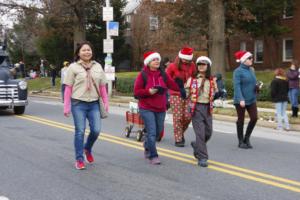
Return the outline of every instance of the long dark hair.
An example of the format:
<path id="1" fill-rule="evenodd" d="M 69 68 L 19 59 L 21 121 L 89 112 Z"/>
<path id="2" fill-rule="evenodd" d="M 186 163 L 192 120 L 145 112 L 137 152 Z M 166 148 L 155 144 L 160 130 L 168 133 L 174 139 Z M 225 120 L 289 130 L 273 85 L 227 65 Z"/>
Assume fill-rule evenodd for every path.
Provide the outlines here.
<path id="1" fill-rule="evenodd" d="M 205 77 L 206 79 L 210 79 L 212 75 L 211 74 L 211 68 L 210 64 L 207 64 L 207 69 L 205 73 Z M 197 69 L 193 75 L 192 74 L 193 78 L 196 78 L 199 73 L 198 66 L 198 64 L 196 64 L 197 66 L 196 65 Z"/>
<path id="2" fill-rule="evenodd" d="M 76 62 L 80 59 L 79 55 L 80 49 L 84 46 L 82 45 L 87 45 L 91 48 L 92 52 L 92 56 L 91 60 L 93 60 L 94 57 L 93 48 L 92 44 L 88 41 L 83 41 L 85 42 L 77 43 L 77 45 L 74 55 L 74 61 Z"/>
<path id="3" fill-rule="evenodd" d="M 211 73 L 211 68 L 210 64 L 207 64 L 207 69 L 205 73 L 205 78 L 203 78 L 201 83 L 200 86 L 200 91 L 202 91 L 203 93 L 204 87 L 204 83 L 206 79 L 210 80 L 212 78 Z M 197 69 L 195 73 L 193 74 L 193 78 L 196 78 L 199 73 L 198 66 L 198 64 L 195 65 L 197 65 Z"/>

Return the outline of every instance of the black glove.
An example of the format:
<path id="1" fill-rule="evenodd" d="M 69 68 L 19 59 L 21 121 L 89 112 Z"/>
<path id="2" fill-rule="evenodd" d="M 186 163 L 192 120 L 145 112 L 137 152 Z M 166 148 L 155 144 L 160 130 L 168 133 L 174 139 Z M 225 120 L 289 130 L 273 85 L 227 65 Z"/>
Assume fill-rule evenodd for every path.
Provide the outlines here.
<path id="1" fill-rule="evenodd" d="M 158 93 L 157 91 L 158 94 L 163 94 L 165 92 L 165 88 L 164 88 L 160 86 L 154 86 L 155 89 L 158 89 Z"/>
<path id="2" fill-rule="evenodd" d="M 175 80 L 175 82 L 179 87 L 180 88 L 184 88 L 184 84 L 183 80 L 179 78 L 175 78 L 174 82 Z"/>
<path id="3" fill-rule="evenodd" d="M 182 99 L 186 99 L 187 98 L 185 89 L 183 88 L 180 89 L 180 94 Z"/>

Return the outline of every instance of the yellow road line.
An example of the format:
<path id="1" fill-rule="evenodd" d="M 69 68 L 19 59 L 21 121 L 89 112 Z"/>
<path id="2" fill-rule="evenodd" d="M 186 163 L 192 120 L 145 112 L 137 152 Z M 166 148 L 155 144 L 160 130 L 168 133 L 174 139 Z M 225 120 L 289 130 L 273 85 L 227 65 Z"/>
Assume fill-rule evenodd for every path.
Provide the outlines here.
<path id="1" fill-rule="evenodd" d="M 224 163 L 219 162 L 217 161 L 209 160 L 210 165 L 211 164 L 216 165 L 227 168 L 246 173 L 261 177 L 286 183 L 293 185 L 300 186 L 300 182 L 280 177 L 275 176 L 268 174 L 259 172 L 252 170 L 247 169 Z M 114 139 L 142 147 L 142 143 L 115 136 L 105 133 L 101 133 L 101 137 L 102 136 Z M 53 121 L 42 118 L 37 117 L 28 115 L 22 115 L 29 118 L 38 120 L 43 122 L 47 122 L 53 124 L 60 125 L 58 126 L 66 127 L 74 129 L 74 126 L 69 125 L 58 122 Z M 195 158 L 191 155 L 163 148 L 157 147 L 157 149 L 160 153 L 164 152 L 176 155 L 195 160 Z"/>
<path id="2" fill-rule="evenodd" d="M 263 178 L 266 178 L 298 186 L 300 186 L 300 182 L 295 181 L 275 176 L 258 172 L 256 171 L 250 170 L 219 162 L 210 160 L 209 162 L 213 165 L 209 165 L 208 169 L 211 169 L 243 178 L 255 181 L 274 186 L 290 190 L 296 192 L 300 192 L 300 188 L 290 186 L 264 179 Z M 142 143 L 137 142 L 103 133 L 102 132 L 100 138 L 103 140 L 133 148 L 140 150 L 143 150 Z M 167 157 L 187 163 L 192 164 L 196 164 L 196 160 L 190 155 L 170 150 L 162 148 L 157 148 L 160 155 Z M 27 115 L 17 117 L 29 120 L 46 125 L 63 129 L 69 131 L 75 131 L 73 126 L 41 118 Z M 264 177 L 260 178 L 253 176 L 241 173 L 240 172 L 244 172 L 250 174 L 262 177 Z M 221 168 L 215 165 L 219 165 L 220 167 L 230 168 L 228 169 Z M 229 170 L 230 169 L 237 170 L 235 171 Z M 181 155 L 183 157 L 177 157 Z M 86 135 L 88 132 L 86 130 Z M 237 173 L 236 171 L 241 171 Z"/>

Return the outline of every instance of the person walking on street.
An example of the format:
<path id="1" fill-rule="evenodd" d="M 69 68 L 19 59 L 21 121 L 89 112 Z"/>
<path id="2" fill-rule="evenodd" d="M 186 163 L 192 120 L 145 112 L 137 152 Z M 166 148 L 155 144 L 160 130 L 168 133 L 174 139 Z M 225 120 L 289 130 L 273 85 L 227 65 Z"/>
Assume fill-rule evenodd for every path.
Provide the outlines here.
<path id="1" fill-rule="evenodd" d="M 253 148 L 250 142 L 250 137 L 258 119 L 257 112 L 256 98 L 258 90 L 256 83 L 256 77 L 254 71 L 250 68 L 253 63 L 253 57 L 252 53 L 245 51 L 239 51 L 235 53 L 236 61 L 240 63 L 239 67 L 235 69 L 233 74 L 234 96 L 234 103 L 236 110 L 238 118 L 236 124 L 237 127 L 238 147 L 244 149 L 249 149 Z M 243 132 L 244 125 L 245 111 L 246 109 L 248 113 L 250 118 L 246 131 L 245 137 Z"/>
<path id="2" fill-rule="evenodd" d="M 186 82 L 196 71 L 196 66 L 192 60 L 193 56 L 193 49 L 189 47 L 185 47 L 180 50 L 178 55 L 173 63 L 170 63 L 166 71 L 168 75 L 178 83 L 181 87 L 180 92 L 176 91 L 170 90 L 170 104 L 172 109 L 173 115 L 173 124 L 175 143 L 175 147 L 184 147 L 185 143 L 184 133 L 188 127 L 191 121 L 191 116 L 187 113 L 188 101 L 185 96 L 184 84 L 186 84 Z"/>
<path id="3" fill-rule="evenodd" d="M 288 100 L 288 95 L 289 85 L 283 69 L 278 67 L 275 71 L 275 76 L 271 83 L 271 93 L 272 101 L 275 102 L 277 121 L 277 130 L 283 130 L 282 121 L 283 120 L 284 120 L 285 126 L 285 130 L 289 131 L 290 129 L 287 113 L 286 112 Z"/>
<path id="4" fill-rule="evenodd" d="M 198 71 L 193 77 L 189 78 L 185 86 L 186 90 L 191 102 L 189 107 L 192 118 L 192 123 L 193 127 L 196 137 L 196 141 L 192 142 L 191 144 L 193 148 L 195 158 L 198 159 L 198 165 L 202 167 L 207 167 L 208 153 L 206 144 L 211 137 L 213 128 L 212 127 L 212 111 L 213 107 L 214 93 L 218 91 L 216 80 L 211 74 L 211 68 L 212 62 L 207 56 L 201 56 L 197 59 L 196 63 Z"/>
<path id="5" fill-rule="evenodd" d="M 290 69 L 288 70 L 287 75 L 288 80 L 289 84 L 289 99 L 291 104 L 292 110 L 292 117 L 298 117 L 298 113 L 299 109 L 298 107 L 299 85 L 299 72 L 297 68 L 298 66 L 298 62 L 297 60 L 293 60 L 291 63 Z"/>
<path id="6" fill-rule="evenodd" d="M 92 45 L 88 42 L 82 42 L 77 47 L 75 53 L 75 62 L 69 66 L 64 82 L 65 86 L 64 103 L 64 115 L 68 118 L 71 112 L 72 112 L 75 128 L 74 142 L 75 152 L 75 158 L 76 160 L 75 165 L 76 169 L 85 169 L 84 154 L 88 163 L 94 163 L 94 158 L 92 154 L 92 148 L 99 135 L 101 128 L 101 123 L 98 90 L 104 104 L 106 111 L 108 111 L 108 98 L 106 88 L 106 84 L 107 82 L 106 77 L 101 65 L 97 62 L 93 60 L 93 54 Z M 86 126 L 86 119 L 89 121 L 90 131 L 89 135 L 84 146 L 84 137 Z"/>
<path id="7" fill-rule="evenodd" d="M 66 76 L 67 71 L 69 64 L 69 62 L 68 61 L 64 61 L 63 66 L 63 68 L 61 70 L 61 89 L 62 101 L 64 104 L 64 94 L 65 88 L 64 79 Z"/>
<path id="8" fill-rule="evenodd" d="M 175 82 L 160 68 L 160 64 L 161 58 L 160 54 L 156 52 L 151 51 L 144 54 L 144 64 L 143 71 L 139 73 L 136 79 L 134 86 L 134 96 L 139 99 L 138 103 L 139 111 L 144 122 L 146 131 L 145 135 L 144 148 L 145 148 L 144 153 L 145 158 L 150 160 L 150 164 L 157 165 L 161 163 L 157 153 L 156 144 L 156 139 L 159 135 L 163 129 L 166 112 L 167 108 L 166 103 L 167 105 L 166 93 L 168 88 L 169 88 L 175 91 L 179 91 L 179 88 Z M 147 82 L 145 83 L 143 76 L 147 77 Z"/>

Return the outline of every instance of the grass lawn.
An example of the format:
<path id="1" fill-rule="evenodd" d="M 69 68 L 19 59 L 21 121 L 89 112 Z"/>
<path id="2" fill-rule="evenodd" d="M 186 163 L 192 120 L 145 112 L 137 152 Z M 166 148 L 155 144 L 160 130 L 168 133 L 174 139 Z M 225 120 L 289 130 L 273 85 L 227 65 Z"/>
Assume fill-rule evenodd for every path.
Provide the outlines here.
<path id="1" fill-rule="evenodd" d="M 255 72 L 256 76 L 256 77 L 258 81 L 262 81 L 263 83 L 268 85 L 269 84 L 270 84 L 274 77 L 274 72 L 272 71 L 257 71 Z M 226 72 L 226 78 L 224 79 L 231 79 L 232 81 L 233 72 Z"/>
<path id="2" fill-rule="evenodd" d="M 29 91 L 34 91 L 47 90 L 59 92 L 61 87 L 60 82 L 60 78 L 56 78 L 56 82 L 55 87 L 52 87 L 51 84 L 51 78 L 49 77 L 44 77 L 46 78 L 41 78 L 31 79 L 27 81 L 28 83 L 28 87 Z"/>

